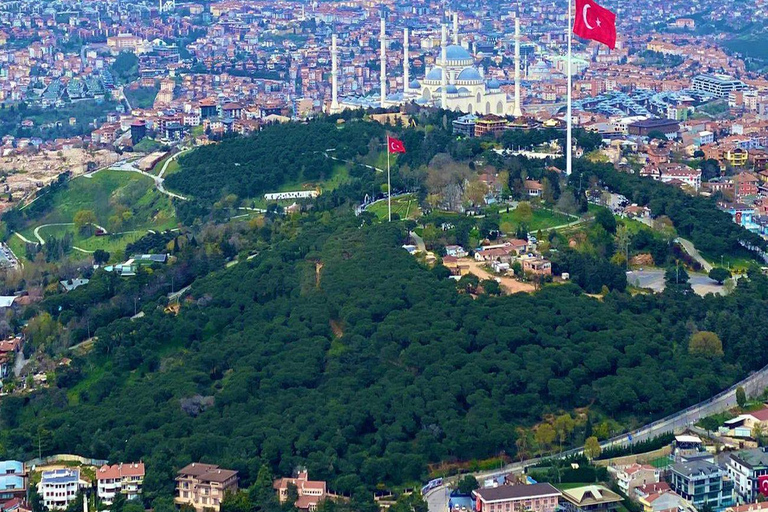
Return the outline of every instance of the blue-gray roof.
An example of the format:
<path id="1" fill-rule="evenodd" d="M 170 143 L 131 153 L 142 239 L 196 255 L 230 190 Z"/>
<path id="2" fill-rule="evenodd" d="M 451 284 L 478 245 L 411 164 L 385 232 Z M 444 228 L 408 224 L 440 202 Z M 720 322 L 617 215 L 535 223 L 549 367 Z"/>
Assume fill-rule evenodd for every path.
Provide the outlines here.
<path id="1" fill-rule="evenodd" d="M 482 81 L 483 79 L 480 73 L 476 68 L 468 67 L 461 71 L 458 76 L 456 80 L 463 81 Z"/>
<path id="2" fill-rule="evenodd" d="M 442 78 L 442 69 L 439 67 L 433 67 L 426 76 L 425 79 L 428 80 L 440 81 Z"/>
<path id="3" fill-rule="evenodd" d="M 448 60 L 472 60 L 472 57 L 468 51 L 464 48 L 458 45 L 449 45 L 446 49 L 446 56 Z"/>

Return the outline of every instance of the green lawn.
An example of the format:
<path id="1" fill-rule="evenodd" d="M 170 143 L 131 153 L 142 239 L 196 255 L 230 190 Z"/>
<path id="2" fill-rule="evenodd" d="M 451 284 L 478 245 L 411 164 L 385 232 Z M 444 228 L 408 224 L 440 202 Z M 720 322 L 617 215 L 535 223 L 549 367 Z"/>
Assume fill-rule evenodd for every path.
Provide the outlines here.
<path id="1" fill-rule="evenodd" d="M 73 242 L 73 246 L 88 251 L 93 251 L 100 249 L 110 252 L 124 249 L 128 243 L 134 242 L 146 234 L 147 230 L 138 230 L 131 232 L 126 232 L 116 235 L 98 236 L 84 236 L 77 232 L 74 226 L 46 226 L 39 230 L 40 236 L 45 240 L 49 237 L 61 238 L 68 232 L 74 235 Z M 38 240 L 32 233 L 35 230 L 29 230 L 29 233 L 22 233 L 31 240 Z"/>
<path id="2" fill-rule="evenodd" d="M 546 229 L 570 223 L 577 220 L 564 214 L 558 213 L 551 210 L 550 209 L 533 209 L 533 213 L 530 219 L 524 218 L 518 209 L 513 210 L 508 213 L 501 211 L 501 224 L 509 223 L 514 231 L 522 224 L 525 224 L 529 232 L 535 232 L 541 229 Z"/>
<path id="3" fill-rule="evenodd" d="M 413 219 L 417 218 L 421 215 L 421 211 L 418 205 L 416 198 L 411 194 L 401 196 L 392 198 L 392 214 L 398 214 L 401 219 Z M 386 200 L 381 200 L 370 206 L 367 211 L 375 214 L 379 219 L 386 220 L 388 217 L 388 204 Z"/>
<path id="4" fill-rule="evenodd" d="M 662 469 L 668 467 L 675 462 L 668 456 L 664 456 L 650 461 L 649 464 L 656 468 Z"/>
<path id="5" fill-rule="evenodd" d="M 321 193 L 331 191 L 350 181 L 349 172 L 349 164 L 337 162 L 334 168 L 332 176 L 327 179 L 315 182 L 309 182 L 302 180 L 285 183 L 276 190 L 271 192 L 282 192 L 320 189 Z M 256 198 L 250 198 L 244 199 L 243 204 L 260 208 L 265 208 L 268 204 L 263 195 Z M 165 176 L 171 173 L 171 167 L 175 166 L 174 172 L 178 169 L 178 165 L 175 161 L 170 164 Z M 285 203 L 290 204 L 295 200 L 286 200 Z"/>
<path id="6" fill-rule="evenodd" d="M 28 239 L 37 242 L 34 232 L 36 227 L 43 226 L 39 232 L 43 239 L 53 236 L 59 238 L 67 232 L 74 233 L 74 246 L 90 251 L 102 249 L 112 252 L 124 248 L 129 243 L 144 235 L 148 229 L 163 230 L 176 227 L 175 210 L 170 199 L 156 190 L 151 179 L 138 173 L 113 170 L 105 170 L 94 174 L 92 178 L 80 177 L 71 181 L 66 188 L 54 192 L 52 207 L 29 220 L 26 225 L 20 232 Z M 94 210 L 97 224 L 109 229 L 110 221 L 119 205 L 128 209 L 130 216 L 119 229 L 122 235 L 84 237 L 75 231 L 75 226 L 46 226 L 50 224 L 72 223 L 76 213 L 81 210 Z M 14 251 L 21 250 L 19 256 L 24 257 L 24 244 L 17 238 L 10 243 Z"/>

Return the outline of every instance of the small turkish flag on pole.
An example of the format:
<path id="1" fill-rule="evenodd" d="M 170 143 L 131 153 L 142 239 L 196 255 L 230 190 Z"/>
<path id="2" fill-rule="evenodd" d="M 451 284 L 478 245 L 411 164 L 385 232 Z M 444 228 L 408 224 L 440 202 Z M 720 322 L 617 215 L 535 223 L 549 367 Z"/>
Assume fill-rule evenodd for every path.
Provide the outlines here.
<path id="1" fill-rule="evenodd" d="M 404 153 L 406 152 L 404 144 L 402 141 L 394 138 L 388 137 L 388 149 L 389 153 Z"/>
<path id="2" fill-rule="evenodd" d="M 607 45 L 611 49 L 615 49 L 616 39 L 616 28 L 615 24 L 616 16 L 613 12 L 599 5 L 592 0 L 575 0 L 576 4 L 576 12 L 574 17 L 573 32 L 576 35 L 583 38 L 597 41 Z"/>

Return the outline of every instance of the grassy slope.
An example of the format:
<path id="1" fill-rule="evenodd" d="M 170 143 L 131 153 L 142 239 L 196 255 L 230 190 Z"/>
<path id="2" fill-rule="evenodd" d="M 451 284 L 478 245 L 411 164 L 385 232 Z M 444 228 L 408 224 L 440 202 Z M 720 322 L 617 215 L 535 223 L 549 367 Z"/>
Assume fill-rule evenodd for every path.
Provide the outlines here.
<path id="1" fill-rule="evenodd" d="M 414 219 L 422 215 L 415 197 L 411 194 L 392 198 L 392 213 L 399 215 L 401 219 L 409 218 Z M 380 219 L 387 219 L 388 215 L 388 205 L 386 200 L 375 202 L 367 211 L 375 214 Z"/>
<path id="2" fill-rule="evenodd" d="M 534 209 L 532 219 L 526 223 L 530 232 L 534 232 L 540 229 L 544 229 L 567 224 L 576 220 L 563 214 L 555 212 L 551 210 L 543 209 Z M 516 229 L 519 225 L 524 223 L 522 218 L 517 209 L 509 212 L 502 211 L 501 216 L 501 223 L 510 223 Z"/>
<path id="3" fill-rule="evenodd" d="M 29 223 L 21 232 L 26 238 L 35 241 L 34 232 L 36 227 L 48 224 L 71 223 L 76 212 L 80 210 L 89 209 L 95 212 L 98 224 L 106 227 L 110 216 L 114 213 L 110 200 L 115 193 L 126 186 L 139 183 L 146 187 L 145 193 L 132 204 L 133 221 L 125 224 L 124 231 L 130 232 L 122 235 L 98 237 L 85 237 L 75 233 L 74 245 L 86 250 L 102 249 L 112 251 L 124 248 L 126 244 L 135 240 L 149 229 L 163 230 L 175 227 L 177 223 L 174 210 L 170 199 L 156 191 L 150 179 L 137 173 L 109 170 L 97 172 L 92 178 L 81 177 L 71 181 L 67 188 L 56 193 L 54 200 L 54 207 L 43 215 Z M 50 236 L 61 237 L 67 232 L 75 232 L 74 226 L 50 226 L 40 229 L 39 233 L 44 239 Z M 23 243 L 15 237 L 17 241 L 12 242 L 13 251 L 19 250 L 18 256 L 23 256 L 24 250 Z"/>

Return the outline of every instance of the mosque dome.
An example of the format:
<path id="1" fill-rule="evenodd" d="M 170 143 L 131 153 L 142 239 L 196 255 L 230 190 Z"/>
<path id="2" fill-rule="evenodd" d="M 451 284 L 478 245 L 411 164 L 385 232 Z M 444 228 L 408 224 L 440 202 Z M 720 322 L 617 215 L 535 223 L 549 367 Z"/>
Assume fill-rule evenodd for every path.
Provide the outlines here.
<path id="1" fill-rule="evenodd" d="M 501 85 L 499 81 L 494 78 L 489 81 L 488 80 L 487 87 L 490 89 L 499 89 Z"/>
<path id="2" fill-rule="evenodd" d="M 450 84 L 452 85 L 448 85 L 446 89 L 447 94 L 458 94 L 458 88 L 454 85 Z"/>
<path id="3" fill-rule="evenodd" d="M 462 70 L 457 77 L 457 81 L 466 82 L 482 82 L 483 78 L 479 71 L 473 67 L 469 67 Z"/>
<path id="4" fill-rule="evenodd" d="M 418 80 L 415 79 L 410 82 L 409 87 L 412 89 L 418 89 L 422 86 L 421 85 Z"/>
<path id="5" fill-rule="evenodd" d="M 425 78 L 425 80 L 430 81 L 438 81 L 438 82 L 442 80 L 442 68 L 438 67 L 433 67 L 427 74 Z"/>
<path id="6" fill-rule="evenodd" d="M 465 95 L 470 94 L 470 90 L 465 87 L 461 87 L 458 89 L 458 93 L 461 95 Z"/>
<path id="7" fill-rule="evenodd" d="M 473 58 L 469 52 L 463 47 L 459 45 L 450 45 L 446 47 L 446 57 L 448 61 L 473 61 Z"/>

